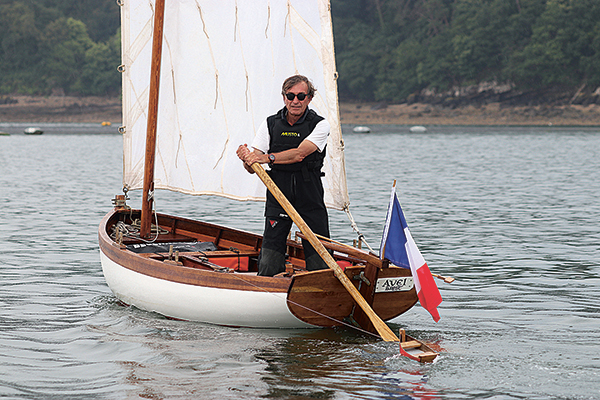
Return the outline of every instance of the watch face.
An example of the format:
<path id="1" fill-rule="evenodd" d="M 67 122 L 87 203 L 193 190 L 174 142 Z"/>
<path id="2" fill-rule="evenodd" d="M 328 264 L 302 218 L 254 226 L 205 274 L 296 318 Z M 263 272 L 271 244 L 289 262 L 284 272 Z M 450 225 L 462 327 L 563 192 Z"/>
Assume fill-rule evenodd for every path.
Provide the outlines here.
<path id="1" fill-rule="evenodd" d="M 276 161 L 275 160 L 275 156 L 272 154 L 269 155 L 269 160 L 272 162 Z"/>

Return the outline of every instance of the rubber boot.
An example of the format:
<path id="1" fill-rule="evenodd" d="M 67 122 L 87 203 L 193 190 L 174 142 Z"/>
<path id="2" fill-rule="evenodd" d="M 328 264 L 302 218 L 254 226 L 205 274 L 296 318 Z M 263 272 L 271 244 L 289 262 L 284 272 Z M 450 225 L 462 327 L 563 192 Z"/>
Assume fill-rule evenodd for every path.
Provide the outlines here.
<path id="1" fill-rule="evenodd" d="M 283 254 L 267 248 L 262 248 L 259 256 L 258 263 L 258 276 L 273 276 L 282 272 L 285 272 L 285 255 Z"/>
<path id="2" fill-rule="evenodd" d="M 306 265 L 306 269 L 309 271 L 313 271 L 317 270 L 328 269 L 329 268 L 326 263 L 319 254 L 314 254 L 305 259 Z"/>

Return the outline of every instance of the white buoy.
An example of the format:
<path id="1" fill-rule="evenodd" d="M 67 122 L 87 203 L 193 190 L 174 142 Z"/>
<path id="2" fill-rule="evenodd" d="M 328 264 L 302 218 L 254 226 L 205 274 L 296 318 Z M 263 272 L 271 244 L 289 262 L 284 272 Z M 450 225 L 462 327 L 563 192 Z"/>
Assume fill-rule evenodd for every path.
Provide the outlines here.
<path id="1" fill-rule="evenodd" d="M 24 130 L 25 135 L 26 134 L 31 135 L 39 135 L 43 133 L 43 132 L 40 128 L 34 127 L 29 127 Z"/>
<path id="2" fill-rule="evenodd" d="M 410 132 L 417 133 L 426 132 L 427 130 L 427 128 L 423 126 L 413 126 L 409 128 Z"/>
<path id="3" fill-rule="evenodd" d="M 366 126 L 356 126 L 353 128 L 353 132 L 358 133 L 367 133 L 371 132 L 370 128 Z"/>

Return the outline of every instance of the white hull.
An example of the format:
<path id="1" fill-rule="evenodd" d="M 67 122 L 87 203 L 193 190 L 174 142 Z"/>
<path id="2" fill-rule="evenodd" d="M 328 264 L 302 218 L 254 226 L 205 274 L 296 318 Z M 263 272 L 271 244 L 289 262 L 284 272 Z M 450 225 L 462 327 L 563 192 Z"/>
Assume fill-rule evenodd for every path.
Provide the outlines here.
<path id="1" fill-rule="evenodd" d="M 147 311 L 154 312 L 173 318 L 221 325 L 260 328 L 305 328 L 314 327 L 294 317 L 287 306 L 285 293 L 272 293 L 213 288 L 177 283 L 148 276 L 128 269 L 112 261 L 101 251 L 101 259 L 104 276 L 111 290 L 118 299 L 125 303 Z"/>

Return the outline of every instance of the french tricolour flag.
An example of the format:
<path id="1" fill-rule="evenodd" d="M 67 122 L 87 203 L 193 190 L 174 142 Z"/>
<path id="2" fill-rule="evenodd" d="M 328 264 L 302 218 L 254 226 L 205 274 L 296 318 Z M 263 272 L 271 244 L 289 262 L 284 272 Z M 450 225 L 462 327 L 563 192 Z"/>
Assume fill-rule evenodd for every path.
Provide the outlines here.
<path id="1" fill-rule="evenodd" d="M 417 247 L 411 235 L 399 202 L 397 198 L 394 184 L 392 191 L 381 244 L 381 259 L 385 258 L 397 266 L 410 269 L 414 280 L 414 283 L 420 303 L 431 315 L 436 323 L 440 318 L 437 308 L 442 301 L 438 288 L 425 261 Z"/>

